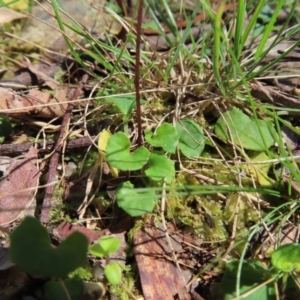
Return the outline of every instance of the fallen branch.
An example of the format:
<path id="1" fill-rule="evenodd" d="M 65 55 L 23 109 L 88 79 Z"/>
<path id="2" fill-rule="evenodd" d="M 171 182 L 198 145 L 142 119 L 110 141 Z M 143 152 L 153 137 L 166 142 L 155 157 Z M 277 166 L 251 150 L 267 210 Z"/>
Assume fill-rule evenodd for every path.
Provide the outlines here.
<path id="1" fill-rule="evenodd" d="M 250 83 L 251 92 L 252 96 L 257 98 L 263 101 L 265 101 L 274 105 L 277 105 L 281 107 L 294 108 L 298 108 L 300 107 L 300 103 L 299 98 L 288 94 L 277 91 L 272 88 L 261 85 L 263 84 L 257 83 Z"/>
<path id="2" fill-rule="evenodd" d="M 6 156 L 13 157 L 21 155 L 28 152 L 31 147 L 35 147 L 39 150 L 39 154 L 47 153 L 52 151 L 54 146 L 56 142 L 54 141 L 48 141 L 46 145 L 42 142 L 38 143 L 34 143 L 12 144 L 6 144 L 0 145 L 0 156 Z M 66 141 L 66 150 L 70 150 L 80 148 L 84 148 L 88 147 L 92 145 L 92 139 L 95 137 L 80 137 L 82 138 L 78 138 Z"/>

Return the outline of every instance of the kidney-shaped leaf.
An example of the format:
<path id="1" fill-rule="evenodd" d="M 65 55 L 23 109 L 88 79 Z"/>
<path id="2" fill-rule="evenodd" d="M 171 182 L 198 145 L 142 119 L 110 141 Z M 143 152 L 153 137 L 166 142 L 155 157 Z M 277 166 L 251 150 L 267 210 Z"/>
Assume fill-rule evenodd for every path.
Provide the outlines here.
<path id="1" fill-rule="evenodd" d="M 118 188 L 116 192 L 116 197 L 119 208 L 120 207 L 130 215 L 134 217 L 135 216 L 140 216 L 146 213 L 153 211 L 157 202 L 157 196 L 155 192 L 147 190 L 143 191 L 137 191 L 131 183 L 127 181 L 121 184 Z"/>
<path id="2" fill-rule="evenodd" d="M 182 154 L 188 158 L 199 157 L 202 152 L 204 148 L 204 137 L 203 132 L 200 126 L 193 121 L 188 119 L 186 119 L 176 123 L 176 128 L 179 138 L 179 149 L 181 150 Z"/>
<path id="3" fill-rule="evenodd" d="M 106 158 L 110 165 L 124 171 L 130 170 L 132 171 L 141 169 L 144 164 L 149 160 L 150 152 L 143 146 L 130 153 L 130 141 L 128 137 L 122 132 L 118 132 L 113 135 L 109 138 L 108 143 L 106 149 Z"/>
<path id="4" fill-rule="evenodd" d="M 232 139 L 234 143 L 248 150 L 263 151 L 268 148 L 274 144 L 274 139 L 271 133 L 267 122 L 263 120 L 254 120 L 252 119 L 237 108 L 233 108 L 222 115 L 224 116 L 219 118 L 215 126 L 215 132 L 217 136 L 226 141 L 231 141 Z"/>
<path id="5" fill-rule="evenodd" d="M 171 125 L 167 123 L 163 123 L 157 128 L 156 132 L 152 136 L 152 132 L 148 130 L 145 131 L 145 138 L 148 143 L 155 147 L 162 147 L 164 151 L 166 151 L 170 153 L 175 153 L 177 145 L 178 145 L 178 136 L 175 128 Z"/>
<path id="6" fill-rule="evenodd" d="M 105 267 L 104 272 L 105 276 L 109 282 L 109 283 L 113 285 L 119 285 L 117 284 L 121 283 L 122 277 L 122 270 L 120 266 L 117 262 L 112 262 L 114 263 L 107 264 Z"/>
<path id="7" fill-rule="evenodd" d="M 149 167 L 145 172 L 148 177 L 155 181 L 160 181 L 164 179 L 164 177 L 169 184 L 175 176 L 175 172 L 174 161 L 170 160 L 165 154 L 157 152 L 155 152 L 150 155 L 149 162 L 148 161 Z"/>
<path id="8" fill-rule="evenodd" d="M 26 217 L 21 223 L 13 232 L 10 237 L 10 259 L 19 267 L 31 275 L 38 277 L 66 277 L 71 272 L 82 265 L 86 262 L 88 246 L 88 240 L 82 233 L 76 232 L 73 233 L 68 237 L 56 248 L 52 247 L 49 235 L 45 227 L 42 226 L 38 220 L 32 217 Z"/>

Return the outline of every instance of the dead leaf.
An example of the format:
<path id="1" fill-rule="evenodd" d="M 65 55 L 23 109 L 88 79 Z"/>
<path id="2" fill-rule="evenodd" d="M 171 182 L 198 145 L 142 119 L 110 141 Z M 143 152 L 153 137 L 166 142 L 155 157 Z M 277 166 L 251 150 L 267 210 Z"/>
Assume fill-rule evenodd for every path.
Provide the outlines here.
<path id="1" fill-rule="evenodd" d="M 281 128 L 283 140 L 289 149 L 292 150 L 296 149 L 300 143 L 300 138 L 299 134 L 292 130 L 291 128 L 285 125 Z"/>
<path id="2" fill-rule="evenodd" d="M 2 87 L 18 89 L 27 89 L 28 86 L 36 85 L 40 85 L 44 83 L 46 78 L 47 82 L 49 79 L 54 77 L 55 73 L 59 72 L 62 68 L 58 65 L 52 65 L 50 66 L 40 62 L 34 65 L 34 71 L 31 71 L 28 67 L 24 67 L 23 63 L 21 69 L 17 70 L 17 74 L 15 76 L 1 80 L 0 85 Z M 0 71 L 1 78 L 7 70 L 4 69 Z M 58 62 L 62 63 L 63 60 L 58 59 L 57 64 Z"/>
<path id="3" fill-rule="evenodd" d="M 7 174 L 7 170 L 11 163 L 12 163 L 13 159 L 11 157 L 7 156 L 0 156 L 0 171 L 2 176 L 6 176 Z"/>
<path id="4" fill-rule="evenodd" d="M 60 241 L 64 240 L 66 238 L 71 234 L 76 231 L 80 232 L 85 235 L 88 239 L 90 243 L 91 243 L 103 236 L 106 233 L 103 231 L 98 231 L 86 228 L 86 227 L 76 224 L 71 224 L 66 222 L 62 222 L 61 224 L 56 227 L 53 231 L 53 235 Z"/>
<path id="5" fill-rule="evenodd" d="M 21 161 L 14 160 L 12 162 L 7 170 L 7 176 L 0 181 L 0 226 L 7 225 L 17 219 L 26 212 L 29 208 L 32 209 L 35 190 L 38 186 L 38 181 L 41 173 L 34 163 L 36 163 L 38 150 L 36 148 L 32 147 L 26 155 Z"/>
<path id="6" fill-rule="evenodd" d="M 27 16 L 25 15 L 8 8 L 4 7 L 1 7 L 0 10 L 0 24 L 10 23 L 11 22 L 15 20 L 23 18 L 27 18 Z"/>
<path id="7" fill-rule="evenodd" d="M 23 95 L 11 89 L 5 88 L 0 87 L 0 111 L 7 114 L 14 115 L 21 115 L 26 113 L 35 115 L 36 116 L 46 118 L 62 117 L 65 113 L 67 105 L 67 91 L 61 88 L 58 88 L 54 95 L 38 89 L 31 89 L 27 95 Z"/>

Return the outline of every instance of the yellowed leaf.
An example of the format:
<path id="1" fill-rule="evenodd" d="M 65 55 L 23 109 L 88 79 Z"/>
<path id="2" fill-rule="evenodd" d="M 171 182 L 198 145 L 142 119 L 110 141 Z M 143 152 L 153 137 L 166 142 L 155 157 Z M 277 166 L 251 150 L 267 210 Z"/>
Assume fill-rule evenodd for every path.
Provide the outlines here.
<path id="1" fill-rule="evenodd" d="M 99 134 L 98 143 L 98 149 L 99 153 L 103 160 L 103 161 L 107 162 L 107 163 L 109 166 L 110 171 L 113 177 L 118 177 L 119 173 L 119 171 L 117 168 L 110 166 L 107 161 L 105 153 L 109 138 L 110 138 L 112 134 L 111 133 L 109 130 L 104 130 Z"/>
<path id="2" fill-rule="evenodd" d="M 105 152 L 108 142 L 108 141 L 112 134 L 111 133 L 109 130 L 104 130 L 99 134 L 98 143 L 98 149 L 100 154 L 104 159 L 106 162 Z"/>
<path id="3" fill-rule="evenodd" d="M 29 0 L 17 0 L 19 1 L 14 1 L 15 2 L 7 6 L 10 8 L 14 10 L 27 10 L 29 7 Z M 3 3 L 11 3 L 12 1 L 10 0 L 2 0 Z"/>
<path id="4" fill-rule="evenodd" d="M 263 152 L 251 158 L 251 162 L 252 164 L 250 164 L 246 166 L 246 172 L 247 174 L 252 176 L 256 181 L 258 181 L 261 186 L 271 186 L 274 182 L 274 180 L 269 177 L 268 174 L 269 169 L 271 165 L 270 163 L 261 163 L 264 161 L 269 161 L 269 157 Z M 252 163 L 258 162 L 257 163 L 256 165 Z"/>

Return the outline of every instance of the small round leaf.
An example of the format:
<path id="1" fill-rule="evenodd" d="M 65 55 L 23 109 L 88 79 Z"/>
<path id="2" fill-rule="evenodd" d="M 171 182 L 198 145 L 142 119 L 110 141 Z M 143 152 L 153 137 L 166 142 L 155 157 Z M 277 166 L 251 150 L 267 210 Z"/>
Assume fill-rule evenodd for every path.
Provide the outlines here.
<path id="1" fill-rule="evenodd" d="M 113 263 L 108 264 L 105 266 L 104 273 L 105 276 L 111 285 L 117 285 L 121 283 L 122 279 L 122 270 L 120 266 L 117 262 L 113 262 Z"/>
<path id="2" fill-rule="evenodd" d="M 204 148 L 204 137 L 203 132 L 200 126 L 192 120 L 186 119 L 176 123 L 176 128 L 179 138 L 179 149 L 181 150 L 182 154 L 188 158 L 194 158 L 199 157 L 202 152 Z"/>
<path id="3" fill-rule="evenodd" d="M 151 154 L 148 164 L 150 168 L 146 169 L 145 174 L 150 178 L 155 181 L 160 181 L 166 178 L 166 180 L 169 184 L 172 181 L 175 176 L 175 172 L 174 161 L 170 160 L 165 154 L 157 152 L 155 152 Z"/>
<path id="4" fill-rule="evenodd" d="M 145 131 L 145 138 L 148 143 L 155 147 L 162 147 L 164 151 L 171 153 L 175 153 L 179 141 L 177 133 L 175 128 L 171 125 L 167 123 L 163 123 L 157 128 L 156 132 L 152 135 L 152 132 L 148 130 Z"/>
<path id="5" fill-rule="evenodd" d="M 141 192 L 141 188 L 137 191 L 131 183 L 127 181 L 128 182 L 121 183 L 116 192 L 116 197 L 118 206 L 128 213 L 130 215 L 134 217 L 136 216 L 140 216 L 146 213 L 153 211 L 157 202 L 157 196 L 155 192 L 150 190 L 144 189 Z"/>

